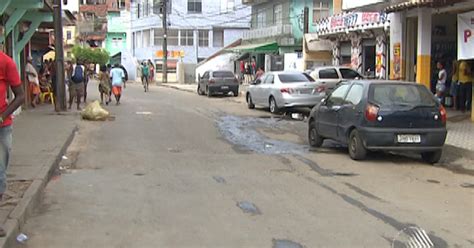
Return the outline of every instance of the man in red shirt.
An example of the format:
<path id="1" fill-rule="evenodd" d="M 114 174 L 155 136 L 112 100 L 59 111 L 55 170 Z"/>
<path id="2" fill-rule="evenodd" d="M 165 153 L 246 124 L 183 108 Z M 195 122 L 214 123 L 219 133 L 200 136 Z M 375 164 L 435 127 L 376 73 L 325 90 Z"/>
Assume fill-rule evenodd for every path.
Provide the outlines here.
<path id="1" fill-rule="evenodd" d="M 12 144 L 12 118 L 11 116 L 14 111 L 22 105 L 25 97 L 22 85 L 17 68 L 13 60 L 7 55 L 0 50 L 0 200 L 1 200 L 5 191 L 7 186 L 6 175 L 6 170 L 8 166 L 10 152 Z M 7 92 L 10 87 L 16 97 L 9 103 L 7 100 Z M 0 237 L 4 237 L 6 234 L 4 229 L 0 225 Z"/>

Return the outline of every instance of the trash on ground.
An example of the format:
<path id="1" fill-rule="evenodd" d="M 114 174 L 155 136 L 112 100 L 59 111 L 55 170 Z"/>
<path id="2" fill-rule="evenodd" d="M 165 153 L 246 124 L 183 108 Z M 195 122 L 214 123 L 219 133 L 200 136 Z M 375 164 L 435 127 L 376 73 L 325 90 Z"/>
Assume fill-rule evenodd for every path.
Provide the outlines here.
<path id="1" fill-rule="evenodd" d="M 69 158 L 67 156 L 63 155 L 62 158 L 63 160 L 67 160 Z"/>
<path id="2" fill-rule="evenodd" d="M 149 112 L 146 111 L 142 112 L 136 112 L 137 115 L 152 115 L 152 112 Z"/>
<path id="3" fill-rule="evenodd" d="M 302 120 L 300 121 L 304 120 L 305 117 L 304 116 L 302 113 L 291 113 L 291 118 L 297 120 Z"/>
<path id="4" fill-rule="evenodd" d="M 108 119 L 110 115 L 108 111 L 101 107 L 100 103 L 97 100 L 87 105 L 83 111 L 82 110 L 81 115 L 84 120 L 99 121 L 104 121 Z"/>
<path id="5" fill-rule="evenodd" d="M 20 233 L 16 238 L 16 240 L 20 243 L 24 244 L 28 239 L 28 236 L 26 234 L 22 233 Z"/>
<path id="6" fill-rule="evenodd" d="M 474 188 L 474 183 L 463 183 L 459 186 L 466 188 Z"/>

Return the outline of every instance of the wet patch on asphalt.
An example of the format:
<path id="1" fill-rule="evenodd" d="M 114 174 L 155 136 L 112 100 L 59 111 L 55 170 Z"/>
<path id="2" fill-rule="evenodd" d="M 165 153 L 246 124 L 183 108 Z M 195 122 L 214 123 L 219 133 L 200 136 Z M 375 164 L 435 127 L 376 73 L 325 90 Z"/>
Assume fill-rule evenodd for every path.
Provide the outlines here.
<path id="1" fill-rule="evenodd" d="M 377 196 L 354 185 L 349 183 L 343 183 L 347 186 L 354 191 L 368 198 L 382 202 L 386 202 L 386 201 Z"/>
<path id="2" fill-rule="evenodd" d="M 239 203 L 238 201 L 236 205 L 245 213 L 253 215 L 260 215 L 262 214 L 258 207 L 253 203 L 248 201 L 240 201 Z"/>
<path id="3" fill-rule="evenodd" d="M 218 176 L 213 176 L 212 178 L 218 183 L 223 184 L 227 184 L 226 180 L 222 177 Z"/>
<path id="4" fill-rule="evenodd" d="M 427 179 L 426 181 L 430 183 L 439 184 L 440 184 L 440 181 L 432 179 Z"/>
<path id="5" fill-rule="evenodd" d="M 304 246 L 300 244 L 290 240 L 280 239 L 273 239 L 272 242 L 273 243 L 272 248 L 304 248 Z"/>
<path id="6" fill-rule="evenodd" d="M 462 183 L 460 186 L 464 188 L 474 188 L 474 183 Z"/>
<path id="7" fill-rule="evenodd" d="M 134 176 L 143 176 L 146 174 L 144 173 L 135 173 Z"/>
<path id="8" fill-rule="evenodd" d="M 321 176 L 326 177 L 341 176 L 345 176 L 349 177 L 353 176 L 357 176 L 358 174 L 350 172 L 349 173 L 345 172 L 335 172 L 329 169 L 325 169 L 321 167 L 315 162 L 300 155 L 294 155 L 294 157 L 303 163 L 309 166 L 312 170 L 316 172 Z"/>
<path id="9" fill-rule="evenodd" d="M 308 146 L 285 141 L 272 139 L 265 136 L 255 129 L 262 128 L 273 128 L 277 129 L 277 121 L 273 118 L 266 119 L 250 117 L 224 116 L 217 121 L 218 128 L 220 132 L 226 140 L 238 147 L 241 152 L 241 150 L 252 151 L 258 153 L 271 155 L 276 154 L 300 154 L 307 153 L 310 147 Z"/>

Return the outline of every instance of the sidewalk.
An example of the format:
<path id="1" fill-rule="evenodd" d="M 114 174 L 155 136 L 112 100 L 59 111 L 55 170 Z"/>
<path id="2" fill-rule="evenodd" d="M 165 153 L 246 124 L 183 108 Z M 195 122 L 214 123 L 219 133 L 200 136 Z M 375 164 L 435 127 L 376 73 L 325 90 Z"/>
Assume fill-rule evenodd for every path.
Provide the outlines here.
<path id="1" fill-rule="evenodd" d="M 159 86 L 163 87 L 170 88 L 186 92 L 195 93 L 197 94 L 197 84 L 184 84 L 168 83 L 164 84 L 160 83 L 155 83 Z M 234 98 L 230 99 L 238 103 L 244 103 L 246 102 L 245 95 L 248 85 L 240 85 L 239 89 L 240 93 L 239 97 Z"/>
<path id="2" fill-rule="evenodd" d="M 15 119 L 13 135 L 13 145 L 9 167 L 7 171 L 8 183 L 8 189 L 4 196 L 4 200 L 0 206 L 0 223 L 2 223 L 7 233 L 6 238 L 0 238 L 0 247 L 10 247 L 16 242 L 16 238 L 27 218 L 33 211 L 40 201 L 40 196 L 43 189 L 47 183 L 56 166 L 58 165 L 67 147 L 72 140 L 79 120 L 79 113 L 67 113 L 59 115 L 55 113 L 51 105 L 46 104 L 33 109 L 25 110 Z"/>
<path id="3" fill-rule="evenodd" d="M 446 145 L 454 147 L 459 149 L 458 154 L 469 158 L 474 159 L 474 122 L 471 121 L 470 117 L 470 113 L 462 113 L 458 111 L 448 109 L 448 120 L 447 124 L 448 134 L 446 141 Z"/>

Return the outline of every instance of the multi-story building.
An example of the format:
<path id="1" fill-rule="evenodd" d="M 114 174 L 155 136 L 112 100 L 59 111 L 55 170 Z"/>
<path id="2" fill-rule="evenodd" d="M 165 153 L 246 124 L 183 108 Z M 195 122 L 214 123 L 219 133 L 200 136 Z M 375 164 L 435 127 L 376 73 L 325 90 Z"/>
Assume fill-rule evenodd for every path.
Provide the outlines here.
<path id="1" fill-rule="evenodd" d="M 105 44 L 105 48 L 109 53 L 112 57 L 118 53 L 123 52 L 131 49 L 131 21 L 130 4 L 130 0 L 115 0 L 113 1 L 109 1 L 108 5 L 107 24 L 107 32 Z"/>
<path id="2" fill-rule="evenodd" d="M 177 61 L 182 61 L 186 63 L 196 64 L 240 38 L 250 25 L 250 7 L 241 4 L 240 0 L 168 0 L 168 32 L 167 37 L 169 56 L 169 68 L 173 68 Z M 131 11 L 132 15 L 132 52 L 138 60 L 152 60 L 160 67 L 162 63 L 162 54 L 163 32 L 162 20 L 160 16 L 160 7 L 161 0 L 137 0 L 132 3 Z"/>
<path id="3" fill-rule="evenodd" d="M 252 12 L 251 29 L 243 34 L 243 47 L 234 49 L 243 53 L 248 52 L 256 61 L 258 66 L 265 66 L 267 70 L 284 70 L 283 55 L 296 53 L 302 65 L 298 69 L 312 68 L 312 66 L 330 63 L 331 59 L 329 51 L 331 49 L 327 42 L 321 42 L 317 39 L 313 39 L 304 35 L 304 11 L 305 7 L 309 9 L 308 14 L 308 28 L 309 32 L 314 32 L 314 25 L 315 21 L 321 18 L 331 15 L 333 11 L 332 1 L 326 0 L 242 0 L 242 3 L 252 7 Z M 317 43 L 314 45 L 310 45 L 305 43 Z M 306 50 L 307 47 L 315 48 Z M 303 62 L 303 57 L 306 57 Z"/>
<path id="4" fill-rule="evenodd" d="M 108 4 L 107 4 L 109 0 L 79 0 L 79 8 L 77 28 L 78 30 L 78 39 L 82 45 L 87 45 L 91 47 L 105 47 L 105 41 L 107 30 L 107 22 Z"/>

